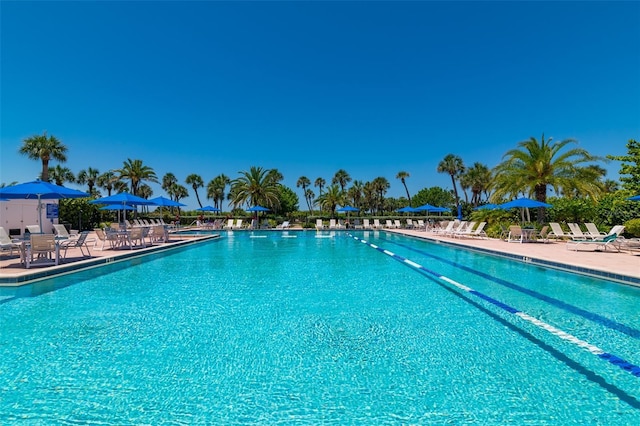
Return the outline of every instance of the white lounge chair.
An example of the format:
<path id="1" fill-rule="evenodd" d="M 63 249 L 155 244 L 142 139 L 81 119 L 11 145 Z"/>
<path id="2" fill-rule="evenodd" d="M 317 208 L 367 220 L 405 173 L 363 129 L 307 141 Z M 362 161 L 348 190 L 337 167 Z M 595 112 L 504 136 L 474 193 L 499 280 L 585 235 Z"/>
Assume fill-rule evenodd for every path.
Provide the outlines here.
<path id="1" fill-rule="evenodd" d="M 330 219 L 329 222 L 329 229 L 337 229 L 336 220 L 334 219 Z"/>
<path id="2" fill-rule="evenodd" d="M 372 227 L 369 219 L 363 219 L 363 226 L 362 224 L 363 229 L 372 229 Z"/>
<path id="3" fill-rule="evenodd" d="M 587 235 L 592 239 L 598 239 L 602 238 L 608 234 L 605 233 L 600 231 L 594 223 L 585 223 L 585 226 L 587 230 L 586 236 Z"/>
<path id="4" fill-rule="evenodd" d="M 323 230 L 325 228 L 325 224 L 324 226 L 322 219 L 316 219 L 316 226 L 315 224 L 316 230 Z"/>
<path id="5" fill-rule="evenodd" d="M 76 233 L 72 234 L 68 232 L 65 226 L 61 224 L 53 224 L 53 228 L 56 239 L 61 240 L 71 239 L 75 239 L 79 237 L 80 236 Z"/>
<path id="6" fill-rule="evenodd" d="M 466 224 L 462 229 L 458 231 L 458 230 L 453 232 L 452 235 L 455 238 L 460 238 L 471 235 L 476 223 L 475 221 L 471 221 Z"/>
<path id="7" fill-rule="evenodd" d="M 549 225 L 550 226 L 552 230 L 549 236 L 558 239 L 571 239 L 572 236 L 568 233 L 565 233 L 562 229 L 559 223 L 550 222 Z"/>
<path id="8" fill-rule="evenodd" d="M 380 224 L 379 219 L 374 219 L 373 226 L 374 229 L 382 229 L 382 225 Z"/>
<path id="9" fill-rule="evenodd" d="M 566 249 L 572 249 L 577 252 L 581 248 L 592 248 L 596 251 L 606 251 L 610 247 L 614 248 L 618 252 L 620 252 L 620 242 L 616 240 L 618 240 L 618 235 L 616 234 L 606 235 L 602 240 L 571 240 L 567 241 Z"/>
<path id="10" fill-rule="evenodd" d="M 15 250 L 19 251 L 23 241 L 16 239 L 11 239 L 6 231 L 4 227 L 0 227 L 0 251 L 3 252 L 9 251 L 10 252 L 9 256 L 13 255 L 13 251 Z"/>
<path id="11" fill-rule="evenodd" d="M 288 221 L 283 221 L 281 224 L 276 226 L 276 229 L 289 229 L 290 227 L 290 222 Z"/>
<path id="12" fill-rule="evenodd" d="M 574 223 L 569 223 L 567 224 L 571 231 L 570 236 L 575 240 L 585 240 L 588 238 L 587 237 L 582 231 L 578 224 Z"/>

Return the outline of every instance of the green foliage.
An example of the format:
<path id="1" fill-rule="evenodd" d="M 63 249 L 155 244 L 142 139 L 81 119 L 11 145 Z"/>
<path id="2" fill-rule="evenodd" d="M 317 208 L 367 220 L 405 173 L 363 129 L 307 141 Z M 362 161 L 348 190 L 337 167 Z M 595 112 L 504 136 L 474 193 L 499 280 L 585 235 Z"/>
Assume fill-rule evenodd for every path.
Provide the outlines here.
<path id="1" fill-rule="evenodd" d="M 547 209 L 547 219 L 551 222 L 571 222 L 575 223 L 596 222 L 597 213 L 596 212 L 596 203 L 590 198 L 559 198 L 555 197 L 547 200 L 553 207 Z"/>
<path id="2" fill-rule="evenodd" d="M 632 139 L 627 142 L 628 155 L 617 156 L 609 155 L 606 158 L 613 160 L 621 161 L 622 162 L 619 174 L 621 175 L 620 179 L 623 188 L 635 194 L 640 193 L 640 142 Z"/>
<path id="3" fill-rule="evenodd" d="M 88 203 L 92 199 L 86 198 L 79 198 L 75 199 L 63 199 L 59 200 L 59 223 L 70 223 L 72 229 L 86 230 L 90 230 L 97 227 L 101 219 L 101 212 L 98 205 Z"/>
<path id="4" fill-rule="evenodd" d="M 640 218 L 635 218 L 637 219 L 632 219 L 624 223 L 625 228 L 625 232 L 634 236 L 635 237 L 640 237 Z"/>
<path id="5" fill-rule="evenodd" d="M 608 194 L 600 199 L 595 210 L 595 216 L 593 221 L 598 225 L 604 225 L 607 227 L 623 224 L 632 219 L 640 218 L 640 202 L 627 200 L 630 194 L 623 191 L 619 191 L 611 194 Z"/>
<path id="6" fill-rule="evenodd" d="M 431 187 L 429 188 L 424 188 L 412 197 L 412 206 L 417 207 L 426 204 L 443 207 L 451 207 L 456 204 L 453 194 L 449 191 L 447 191 L 440 187 Z"/>
<path id="7" fill-rule="evenodd" d="M 274 209 L 274 213 L 278 215 L 286 216 L 298 210 L 299 204 L 299 199 L 296 193 L 290 188 L 286 186 L 280 184 L 278 197 L 280 201 L 280 206 Z"/>

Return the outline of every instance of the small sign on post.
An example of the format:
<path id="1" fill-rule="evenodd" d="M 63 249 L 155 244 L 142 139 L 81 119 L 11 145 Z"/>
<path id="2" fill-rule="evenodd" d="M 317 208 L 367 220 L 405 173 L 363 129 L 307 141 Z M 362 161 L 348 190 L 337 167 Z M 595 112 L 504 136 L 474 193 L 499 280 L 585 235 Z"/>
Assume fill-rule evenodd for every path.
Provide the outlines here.
<path id="1" fill-rule="evenodd" d="M 46 207 L 46 215 L 47 219 L 54 219 L 58 218 L 58 204 L 47 204 Z"/>

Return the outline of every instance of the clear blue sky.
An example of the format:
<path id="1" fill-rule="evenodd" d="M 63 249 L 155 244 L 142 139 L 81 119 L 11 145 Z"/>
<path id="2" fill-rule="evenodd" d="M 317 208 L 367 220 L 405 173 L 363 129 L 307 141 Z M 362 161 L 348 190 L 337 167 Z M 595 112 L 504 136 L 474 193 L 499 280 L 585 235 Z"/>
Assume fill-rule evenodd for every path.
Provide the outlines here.
<path id="1" fill-rule="evenodd" d="M 155 170 L 159 178 L 171 171 L 183 183 L 189 173 L 199 173 L 206 183 L 221 172 L 233 179 L 252 166 L 279 169 L 292 189 L 301 175 L 329 180 L 343 167 L 355 179 L 367 181 L 383 175 L 391 182 L 390 197 L 405 194 L 396 173 L 406 170 L 410 192 L 436 185 L 451 189 L 450 177 L 436 172 L 437 163 L 449 152 L 460 156 L 468 166 L 478 161 L 494 168 L 506 151 L 530 137 L 574 138 L 594 155 L 626 154 L 626 141 L 640 138 L 640 2 L 316 2 L 0 2 L 1 27 L 1 119 L 0 182 L 32 180 L 38 176 L 41 164 L 17 153 L 24 138 L 47 130 L 69 147 L 67 166 L 75 173 L 90 166 L 103 171 L 121 167 L 126 158 L 139 159 Z M 609 178 L 618 179 L 619 162 L 608 164 Z M 198 207 L 194 195 L 185 200 L 190 208 Z M 157 184 L 153 196 L 166 195 Z"/>

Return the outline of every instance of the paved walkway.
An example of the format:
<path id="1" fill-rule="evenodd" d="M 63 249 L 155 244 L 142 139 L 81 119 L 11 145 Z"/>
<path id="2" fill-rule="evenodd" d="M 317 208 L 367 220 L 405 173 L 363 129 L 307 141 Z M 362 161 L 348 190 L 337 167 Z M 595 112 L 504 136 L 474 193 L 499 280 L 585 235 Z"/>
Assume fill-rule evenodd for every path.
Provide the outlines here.
<path id="1" fill-rule="evenodd" d="M 605 277 L 626 283 L 640 286 L 640 252 L 631 253 L 623 251 L 619 253 L 610 251 L 600 252 L 567 250 L 567 242 L 531 243 L 509 243 L 496 239 L 451 238 L 424 231 L 399 229 L 385 231 L 462 246 L 466 248 L 510 257 L 516 261 L 521 261 L 570 270 L 577 272 Z M 27 269 L 21 265 L 18 255 L 8 256 L 4 254 L 0 256 L 0 286 L 14 286 L 23 284 L 30 279 L 59 274 L 105 262 L 106 258 L 113 259 L 142 255 L 180 245 L 191 243 L 198 239 L 172 234 L 172 242 L 163 244 L 155 244 L 151 247 L 135 249 L 101 250 L 91 249 L 92 259 L 86 259 L 82 257 L 79 249 L 69 249 L 66 261 L 58 266 L 37 266 Z M 311 230 L 303 231 L 299 232 L 316 232 Z M 15 282 L 7 283 L 10 279 Z M 94 234 L 89 238 L 95 238 Z"/>

